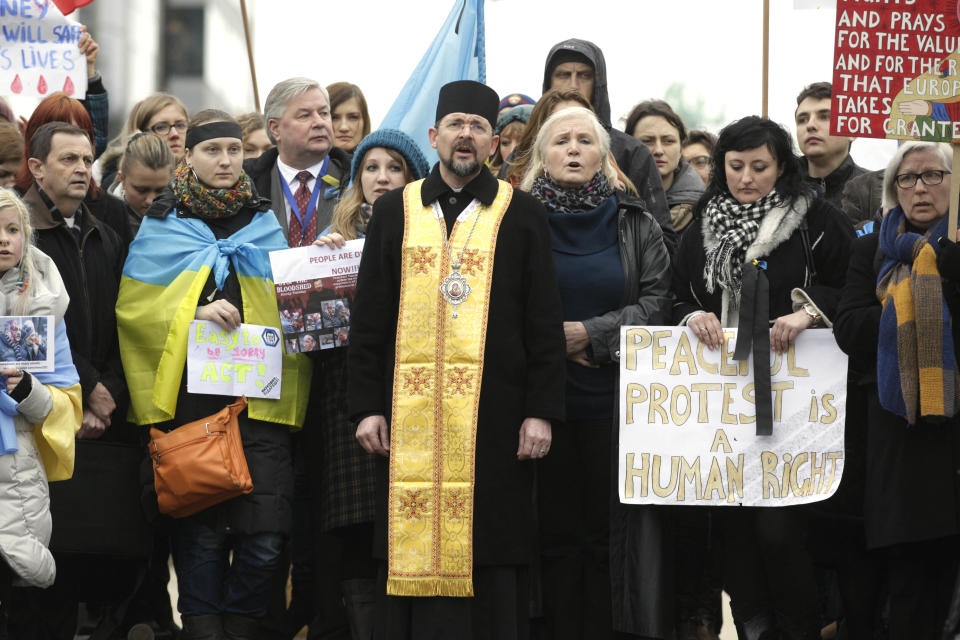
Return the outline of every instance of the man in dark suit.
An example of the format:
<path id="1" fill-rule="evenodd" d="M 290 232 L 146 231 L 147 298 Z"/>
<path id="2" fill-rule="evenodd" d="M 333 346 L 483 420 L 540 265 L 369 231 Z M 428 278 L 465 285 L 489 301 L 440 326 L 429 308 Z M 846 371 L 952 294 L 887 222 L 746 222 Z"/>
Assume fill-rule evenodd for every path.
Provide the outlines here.
<path id="1" fill-rule="evenodd" d="M 333 146 L 334 137 L 327 91 L 318 82 L 305 78 L 291 78 L 278 83 L 270 92 L 264 106 L 266 131 L 276 147 L 243 164 L 260 194 L 270 198 L 274 211 L 291 247 L 309 245 L 330 223 L 335 205 L 339 198 L 341 180 L 348 176 L 351 159 L 347 153 Z"/>
<path id="2" fill-rule="evenodd" d="M 341 182 L 349 176 L 351 157 L 333 144 L 334 137 L 328 94 L 321 84 L 311 79 L 294 77 L 280 82 L 271 89 L 264 106 L 265 128 L 275 148 L 243 163 L 259 194 L 269 198 L 290 247 L 309 246 L 330 224 L 334 207 L 339 199 Z M 263 632 L 265 637 L 288 638 L 305 624 L 310 625 L 310 637 L 339 638 L 349 636 L 339 583 L 339 541 L 312 524 L 319 523 L 320 436 L 321 426 L 320 403 L 312 401 L 308 406 L 304 429 L 293 436 L 295 474 L 294 525 L 287 551 L 292 565 L 292 602 L 284 612 L 287 564 L 277 577 L 275 594 Z M 310 398 L 316 398 L 324 372 L 323 363 L 316 360 Z"/>

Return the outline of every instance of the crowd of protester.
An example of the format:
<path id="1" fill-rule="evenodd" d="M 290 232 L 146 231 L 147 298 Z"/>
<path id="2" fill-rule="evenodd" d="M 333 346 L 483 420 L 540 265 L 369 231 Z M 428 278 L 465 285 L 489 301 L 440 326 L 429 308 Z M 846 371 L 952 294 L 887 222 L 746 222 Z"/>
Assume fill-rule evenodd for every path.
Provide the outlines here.
<path id="1" fill-rule="evenodd" d="M 135 103 L 118 137 L 107 141 L 107 92 L 95 66 L 100 47 L 85 33 L 80 43 L 90 78 L 86 100 L 51 94 L 19 122 L 9 108 L 0 112 L 0 223 L 0 297 L 7 315 L 50 315 L 65 328 L 56 356 L 74 377 L 2 369 L 20 449 L 0 459 L 0 638 L 162 638 L 203 639 L 292 638 L 306 625 L 310 638 L 394 638 L 397 612 L 385 607 L 378 456 L 390 455 L 385 422 L 368 431 L 347 390 L 352 347 L 286 356 L 283 401 L 253 401 L 238 423 L 255 490 L 181 519 L 159 514 L 147 450 L 148 425 L 165 432 L 218 411 L 232 400 L 187 390 L 185 327 L 195 318 L 233 329 L 244 321 L 281 326 L 275 296 L 246 275 L 264 261 L 223 252 L 231 241 L 251 254 L 314 244 L 336 247 L 373 230 L 409 183 L 431 184 L 461 156 L 482 156 L 465 193 L 480 196 L 504 181 L 546 220 L 565 343 L 564 421 L 554 420 L 551 436 L 510 464 L 535 466 L 531 495 L 511 497 L 527 508 L 535 534 L 517 600 L 527 614 L 509 637 L 550 639 L 643 638 L 706 640 L 720 637 L 722 591 L 729 593 L 736 632 L 742 640 L 833 638 L 934 638 L 959 621 L 960 599 L 954 592 L 960 565 L 960 447 L 955 309 L 960 314 L 960 250 L 946 227 L 953 157 L 948 146 L 924 142 L 903 143 L 884 171 L 867 172 L 850 157 L 851 139 L 830 135 L 830 83 L 798 86 L 795 135 L 770 119 L 744 114 L 715 133 L 692 129 L 664 99 L 644 99 L 614 128 L 603 52 L 592 42 L 567 39 L 546 52 L 541 98 L 503 92 L 496 113 L 447 124 L 441 111 L 431 135 L 442 162 L 432 169 L 414 139 L 397 129 L 372 130 L 367 103 L 359 86 L 291 77 L 270 89 L 262 114 L 189 109 L 177 96 L 157 92 Z M 753 349 L 784 353 L 808 327 L 829 329 L 849 358 L 844 478 L 836 495 L 817 505 L 774 508 L 643 507 L 619 504 L 615 485 L 620 326 L 685 325 L 712 350 L 743 317 L 740 298 L 755 295 L 754 259 L 763 259 L 769 284 L 769 333 Z M 445 631 L 442 609 L 433 612 L 437 637 L 505 637 L 501 619 L 481 608 Z M 170 559 L 177 577 L 178 602 L 168 597 Z M 460 188 L 441 192 L 461 212 Z"/>

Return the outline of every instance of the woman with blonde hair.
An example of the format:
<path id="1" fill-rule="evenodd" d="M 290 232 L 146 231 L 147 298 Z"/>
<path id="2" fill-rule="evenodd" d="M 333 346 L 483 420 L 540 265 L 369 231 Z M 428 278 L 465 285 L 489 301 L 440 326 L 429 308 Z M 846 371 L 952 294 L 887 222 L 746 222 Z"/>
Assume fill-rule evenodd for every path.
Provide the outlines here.
<path id="1" fill-rule="evenodd" d="M 621 515 L 611 493 L 614 472 L 610 454 L 615 442 L 620 332 L 623 325 L 658 325 L 667 323 L 671 306 L 670 261 L 660 228 L 641 201 L 620 187 L 621 180 L 610 151 L 610 136 L 592 110 L 576 106 L 558 109 L 539 127 L 521 188 L 540 200 L 547 212 L 564 315 L 563 325 L 567 360 L 565 425 L 555 431 L 549 455 L 538 462 L 539 510 L 545 637 L 588 638 L 613 638 L 614 603 L 625 603 L 631 594 L 616 591 L 625 565 L 623 545 L 611 547 L 611 517 Z M 657 548 L 632 549 L 629 554 L 643 558 L 659 552 Z"/>
<path id="2" fill-rule="evenodd" d="M 101 185 L 108 190 L 116 176 L 119 160 L 123 153 L 126 141 L 134 134 L 140 132 L 151 132 L 163 139 L 168 145 L 177 163 L 184 158 L 185 150 L 185 139 L 188 126 L 188 111 L 184 104 L 175 96 L 164 93 L 156 93 L 140 101 L 132 108 L 121 134 L 112 140 L 95 167 L 95 178 L 99 167 L 102 176 Z"/>
<path id="3" fill-rule="evenodd" d="M 340 347 L 316 364 L 321 381 L 322 413 L 322 459 L 320 463 L 320 526 L 323 531 L 333 533 L 341 542 L 340 566 L 341 588 L 354 638 L 372 638 L 372 605 L 375 591 L 376 565 L 372 558 L 374 509 L 374 459 L 359 446 L 355 437 L 355 424 L 348 418 L 346 388 L 347 349 Z M 374 203 L 382 194 L 427 176 L 429 166 L 416 142 L 399 130 L 381 129 L 365 137 L 355 149 L 351 170 L 351 183 L 334 212 L 329 235 L 318 239 L 318 243 L 334 244 L 364 236 Z M 307 301 L 307 313 L 322 312 L 321 301 L 311 299 Z"/>
<path id="4" fill-rule="evenodd" d="M 154 134 L 141 132 L 133 135 L 127 142 L 119 163 L 118 177 L 109 192 L 126 202 L 129 223 L 131 228 L 131 237 L 135 236 L 138 230 L 143 216 L 156 197 L 165 191 L 173 176 L 175 167 L 174 157 L 165 141 Z"/>
<path id="5" fill-rule="evenodd" d="M 28 373 L 12 367 L 0 369 L 4 384 L 0 388 L 0 637 L 6 638 L 11 588 L 14 581 L 37 587 L 49 587 L 54 581 L 56 570 L 53 556 L 47 547 L 52 531 L 48 482 L 70 478 L 73 472 L 75 435 L 81 423 L 81 394 L 78 375 L 72 360 L 63 320 L 69 298 L 54 262 L 32 244 L 29 212 L 21 200 L 10 190 L 0 188 L 0 316 L 51 316 L 54 323 L 54 371 L 50 373 Z"/>
<path id="6" fill-rule="evenodd" d="M 329 231 L 338 233 L 348 240 L 361 237 L 371 214 L 374 201 L 385 192 L 426 176 L 429 170 L 428 163 L 414 140 L 399 130 L 381 129 L 365 137 L 356 148 L 351 167 L 351 183 L 334 211 Z"/>
<path id="7" fill-rule="evenodd" d="M 263 114 L 255 112 L 250 112 L 237 117 L 237 120 L 241 127 L 243 136 L 243 143 L 244 159 L 256 158 L 269 149 L 275 146 L 270 140 L 265 129 L 265 119 Z"/>

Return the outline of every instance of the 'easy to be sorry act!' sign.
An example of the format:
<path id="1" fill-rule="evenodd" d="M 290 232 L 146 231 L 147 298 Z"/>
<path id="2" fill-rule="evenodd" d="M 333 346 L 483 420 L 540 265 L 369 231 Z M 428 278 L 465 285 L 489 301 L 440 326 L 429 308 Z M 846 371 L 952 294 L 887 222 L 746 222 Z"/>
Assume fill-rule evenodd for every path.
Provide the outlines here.
<path id="1" fill-rule="evenodd" d="M 619 493 L 621 502 L 640 504 L 782 506 L 815 502 L 828 498 L 838 488 L 843 470 L 847 361 L 829 330 L 806 330 L 799 335 L 795 345 L 786 354 L 771 354 L 773 435 L 756 436 L 752 357 L 742 363 L 732 359 L 737 330 L 726 329 L 724 343 L 718 351 L 709 349 L 684 327 L 623 327 L 621 338 Z"/>
<path id="2" fill-rule="evenodd" d="M 837 0 L 834 67 L 831 111 L 832 133 L 845 136 L 960 142 L 960 55 L 957 50 L 960 39 L 960 2 L 944 0 L 892 0 L 883 2 L 862 0 Z"/>

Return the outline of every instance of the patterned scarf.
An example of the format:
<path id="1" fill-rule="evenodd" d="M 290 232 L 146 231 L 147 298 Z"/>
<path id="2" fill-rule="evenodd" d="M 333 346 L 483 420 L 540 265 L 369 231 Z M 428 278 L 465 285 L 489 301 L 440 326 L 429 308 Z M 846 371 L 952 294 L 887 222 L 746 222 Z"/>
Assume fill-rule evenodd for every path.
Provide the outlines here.
<path id="1" fill-rule="evenodd" d="M 232 188 L 215 189 L 201 183 L 193 171 L 185 162 L 181 162 L 177 168 L 171 187 L 179 203 L 201 218 L 223 218 L 233 216 L 253 198 L 252 182 L 245 172 L 241 172 L 240 178 Z"/>
<path id="2" fill-rule="evenodd" d="M 744 258 L 748 248 L 756 238 L 763 218 L 772 210 L 782 204 L 782 198 L 775 189 L 764 197 L 750 204 L 742 204 L 729 194 L 721 194 L 713 197 L 707 204 L 703 214 L 716 239 L 716 245 L 707 250 L 704 274 L 707 291 L 713 293 L 718 285 L 738 297 L 740 291 Z"/>
<path id="3" fill-rule="evenodd" d="M 923 234 L 907 231 L 905 214 L 899 206 L 885 216 L 880 230 L 879 247 L 885 258 L 878 275 L 876 294 L 882 305 L 879 333 L 877 369 L 880 402 L 885 409 L 902 417 L 912 426 L 922 417 L 949 418 L 956 414 L 960 383 L 956 371 L 956 363 L 950 313 L 943 295 L 941 278 L 936 267 L 937 238 L 947 234 L 947 216 Z"/>
<path id="4" fill-rule="evenodd" d="M 549 212 L 562 213 L 569 213 L 593 210 L 613 194 L 614 190 L 604 174 L 598 171 L 592 179 L 580 187 L 569 189 L 560 186 L 549 177 L 545 175 L 536 178 L 530 192 L 534 197 L 541 201 Z"/>

